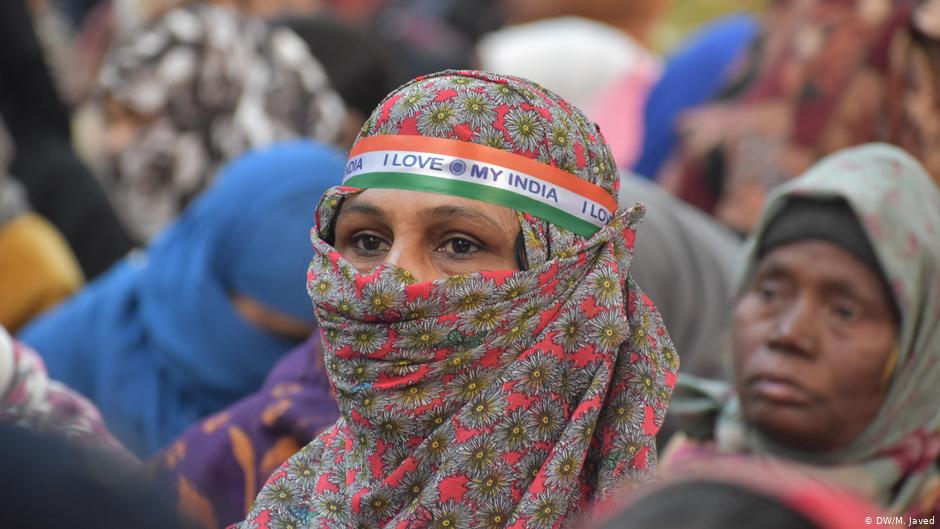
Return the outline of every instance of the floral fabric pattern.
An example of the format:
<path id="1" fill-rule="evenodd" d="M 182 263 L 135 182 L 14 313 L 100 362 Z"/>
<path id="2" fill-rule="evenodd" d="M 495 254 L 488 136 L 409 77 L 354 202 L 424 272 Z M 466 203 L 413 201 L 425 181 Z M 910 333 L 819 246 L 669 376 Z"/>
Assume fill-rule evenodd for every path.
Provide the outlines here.
<path id="1" fill-rule="evenodd" d="M 572 523 L 583 508 L 626 480 L 644 481 L 654 469 L 656 457 L 654 438 L 663 419 L 678 369 L 678 359 L 656 309 L 628 275 L 635 232 L 644 212 L 642 205 L 621 213 L 588 239 L 526 215 L 519 214 L 529 262 L 528 270 L 479 272 L 419 283 L 406 270 L 386 265 L 362 275 L 326 242 L 344 197 L 359 190 L 341 187 L 326 193 L 317 211 L 317 225 L 311 237 L 316 252 L 308 273 L 308 287 L 321 328 L 326 366 L 341 412 L 340 420 L 271 475 L 242 528 L 281 527 L 433 527 L 462 529 L 474 527 L 550 528 Z M 491 145 L 567 169 L 613 193 L 619 184 L 607 147 L 583 115 L 540 87 L 519 79 L 473 72 L 446 72 L 415 80 L 392 94 L 369 119 L 361 134 L 422 134 L 421 129 L 447 137 Z"/>

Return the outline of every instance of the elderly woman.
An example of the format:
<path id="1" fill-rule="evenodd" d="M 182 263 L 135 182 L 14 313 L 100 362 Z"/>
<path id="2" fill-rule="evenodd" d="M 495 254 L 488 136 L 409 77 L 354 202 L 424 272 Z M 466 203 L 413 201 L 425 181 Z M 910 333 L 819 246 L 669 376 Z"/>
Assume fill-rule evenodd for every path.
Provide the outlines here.
<path id="1" fill-rule="evenodd" d="M 719 384 L 695 380 L 681 383 L 672 411 L 688 420 L 687 432 L 703 442 L 677 442 L 671 462 L 720 452 L 764 454 L 799 461 L 809 470 L 852 488 L 894 512 L 931 515 L 938 511 L 937 494 L 940 414 L 937 410 L 940 338 L 940 194 L 918 162 L 897 148 L 876 144 L 843 151 L 828 158 L 773 195 L 758 227 L 734 314 L 733 333 L 735 395 Z"/>
<path id="2" fill-rule="evenodd" d="M 655 441 L 679 363 L 657 312 L 629 275 L 632 241 L 643 209 L 615 212 L 618 178 L 608 147 L 584 115 L 554 94 L 521 79 L 476 72 L 450 71 L 419 78 L 392 93 L 371 115 L 349 157 L 344 185 L 325 194 L 311 238 L 316 252 L 308 273 L 308 286 L 321 327 L 325 364 L 341 410 L 341 419 L 272 474 L 242 527 L 294 526 L 379 527 L 550 527 L 576 516 L 591 501 L 608 493 L 620 480 L 642 480 L 656 465 Z"/>

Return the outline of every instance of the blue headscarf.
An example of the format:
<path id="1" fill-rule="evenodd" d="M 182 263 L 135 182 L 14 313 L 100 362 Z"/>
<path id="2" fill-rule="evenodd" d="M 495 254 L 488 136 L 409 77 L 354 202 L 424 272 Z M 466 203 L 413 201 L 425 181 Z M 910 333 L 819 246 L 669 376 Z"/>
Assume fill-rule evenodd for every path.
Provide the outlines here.
<path id="1" fill-rule="evenodd" d="M 668 59 L 662 77 L 650 93 L 646 106 L 644 122 L 645 134 L 643 150 L 633 168 L 634 172 L 649 179 L 656 179 L 662 165 L 669 157 L 677 141 L 676 121 L 683 112 L 713 99 L 725 85 L 731 67 L 758 35 L 759 23 L 753 16 L 740 14 L 725 17 L 708 25 L 693 36 L 674 54 Z"/>
<path id="2" fill-rule="evenodd" d="M 142 457 L 161 447 L 197 419 L 216 411 L 258 388 L 275 361 L 301 341 L 278 337 L 247 322 L 235 310 L 230 295 L 239 293 L 278 313 L 313 322 L 312 309 L 305 289 L 306 269 L 313 254 L 308 238 L 316 205 L 324 190 L 340 182 L 344 159 L 337 151 L 306 141 L 291 141 L 243 156 L 223 169 L 217 181 L 153 242 L 145 254 L 127 258 L 71 300 L 26 328 L 20 338 L 40 352 L 53 376 L 85 394 L 100 407 L 111 430 Z"/>

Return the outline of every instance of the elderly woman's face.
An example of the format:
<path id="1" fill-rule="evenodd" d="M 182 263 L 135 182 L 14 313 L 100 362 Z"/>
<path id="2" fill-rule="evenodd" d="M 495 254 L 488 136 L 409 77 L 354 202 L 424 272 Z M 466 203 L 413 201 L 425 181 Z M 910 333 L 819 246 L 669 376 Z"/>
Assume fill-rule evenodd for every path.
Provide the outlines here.
<path id="1" fill-rule="evenodd" d="M 492 270 L 518 270 L 516 242 L 520 229 L 516 213 L 507 208 L 475 200 L 421 192 L 400 190 L 370 189 L 346 199 L 336 220 L 334 247 L 361 272 L 365 273 L 384 263 L 395 265 L 408 271 L 419 281 L 429 281 L 453 275 Z"/>
<path id="2" fill-rule="evenodd" d="M 746 420 L 774 440 L 792 448 L 808 451 L 828 451 L 847 446 L 871 423 L 884 401 L 888 388 L 889 360 L 897 342 L 898 331 L 889 296 L 876 274 L 851 254 L 834 244 L 815 239 L 783 245 L 770 251 L 760 262 L 752 282 L 737 303 L 734 318 L 734 354 L 735 380 Z"/>

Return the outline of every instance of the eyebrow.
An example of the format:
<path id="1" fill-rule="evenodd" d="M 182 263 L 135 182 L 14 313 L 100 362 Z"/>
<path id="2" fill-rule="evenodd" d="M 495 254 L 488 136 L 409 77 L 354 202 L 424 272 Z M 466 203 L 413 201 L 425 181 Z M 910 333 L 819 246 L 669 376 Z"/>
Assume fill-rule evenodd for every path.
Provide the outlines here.
<path id="1" fill-rule="evenodd" d="M 444 205 L 435 208 L 431 210 L 429 215 L 431 219 L 440 221 L 457 218 L 473 222 L 482 222 L 486 224 L 491 228 L 500 232 L 505 231 L 505 228 L 483 213 L 471 207 L 461 206 Z"/>
<path id="2" fill-rule="evenodd" d="M 861 288 L 854 282 L 841 278 L 837 279 L 828 279 L 823 281 L 821 287 L 822 291 L 830 295 L 843 296 L 850 298 L 857 302 L 864 303 L 877 303 L 877 298 L 872 298 L 872 294 L 878 294 L 867 292 L 865 288 Z"/>
<path id="3" fill-rule="evenodd" d="M 371 204 L 358 202 L 347 203 L 340 209 L 337 219 L 338 218 L 346 214 L 360 214 L 385 219 L 387 218 L 386 213 L 381 209 Z"/>
<path id="4" fill-rule="evenodd" d="M 858 302 L 865 303 L 876 301 L 871 298 L 870 293 L 865 292 L 865 288 L 859 288 L 856 282 L 844 277 L 838 277 L 834 278 L 824 278 L 819 283 L 820 290 L 828 295 L 846 296 Z M 786 264 L 774 261 L 766 264 L 763 269 L 759 269 L 755 276 L 760 278 L 781 279 L 785 279 L 792 280 L 792 274 Z"/>
<path id="5" fill-rule="evenodd" d="M 787 266 L 776 261 L 772 261 L 768 262 L 765 260 L 758 264 L 754 273 L 754 278 L 774 278 L 789 277 L 792 275 Z"/>

